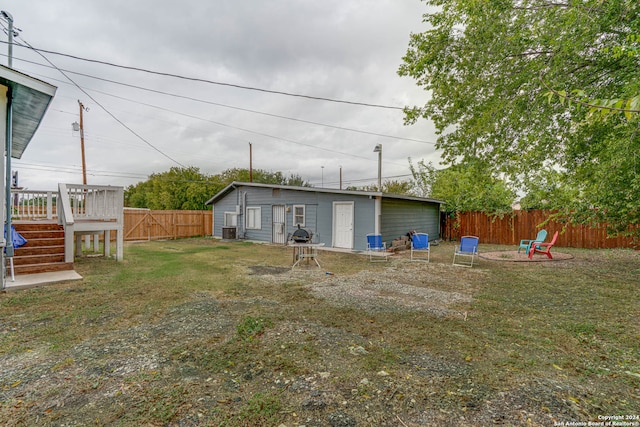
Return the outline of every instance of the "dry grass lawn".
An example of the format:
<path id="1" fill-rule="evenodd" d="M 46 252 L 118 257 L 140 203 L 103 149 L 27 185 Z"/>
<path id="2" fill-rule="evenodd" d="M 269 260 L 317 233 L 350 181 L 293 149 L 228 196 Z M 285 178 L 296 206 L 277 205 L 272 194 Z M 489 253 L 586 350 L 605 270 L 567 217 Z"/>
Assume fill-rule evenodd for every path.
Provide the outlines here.
<path id="1" fill-rule="evenodd" d="M 640 409 L 640 253 L 629 250 L 556 250 L 573 255 L 573 259 L 553 262 L 519 263 L 482 260 L 472 269 L 451 266 L 453 243 L 442 243 L 432 248 L 431 263 L 410 262 L 408 254 L 396 255 L 389 262 L 369 263 L 366 256 L 331 252 L 321 252 L 322 269 L 304 266 L 291 272 L 291 251 L 284 247 L 207 239 L 191 239 L 128 245 L 123 263 L 97 258 L 81 259 L 75 264 L 84 281 L 0 294 L 0 424 L 22 426 L 144 425 L 149 426 L 489 426 L 493 425 L 550 426 L 571 422 L 599 422 L 602 417 L 618 415 L 639 423 Z M 514 248 L 480 245 L 480 252 Z"/>

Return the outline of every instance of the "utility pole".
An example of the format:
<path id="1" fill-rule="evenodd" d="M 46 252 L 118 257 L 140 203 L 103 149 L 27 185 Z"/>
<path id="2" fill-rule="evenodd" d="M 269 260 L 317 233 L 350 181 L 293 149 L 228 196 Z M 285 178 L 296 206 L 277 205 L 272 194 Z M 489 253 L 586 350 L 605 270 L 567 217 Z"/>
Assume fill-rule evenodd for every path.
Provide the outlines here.
<path id="1" fill-rule="evenodd" d="M 83 181 L 83 185 L 87 185 L 86 170 L 85 154 L 84 139 L 83 114 L 84 110 L 88 111 L 88 108 L 84 107 L 84 106 L 80 100 L 78 100 L 80 115 L 80 119 L 79 128 L 81 144 L 82 165 Z M 74 130 L 76 124 L 74 122 Z"/>

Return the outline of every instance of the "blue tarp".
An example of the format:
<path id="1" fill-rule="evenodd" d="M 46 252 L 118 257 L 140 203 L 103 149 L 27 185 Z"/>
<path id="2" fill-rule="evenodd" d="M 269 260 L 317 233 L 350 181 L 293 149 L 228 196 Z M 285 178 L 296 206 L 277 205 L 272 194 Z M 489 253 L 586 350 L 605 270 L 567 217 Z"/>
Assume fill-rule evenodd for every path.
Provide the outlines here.
<path id="1" fill-rule="evenodd" d="M 15 230 L 14 226 L 11 226 L 13 247 L 18 248 L 24 246 L 28 241 L 20 234 Z"/>

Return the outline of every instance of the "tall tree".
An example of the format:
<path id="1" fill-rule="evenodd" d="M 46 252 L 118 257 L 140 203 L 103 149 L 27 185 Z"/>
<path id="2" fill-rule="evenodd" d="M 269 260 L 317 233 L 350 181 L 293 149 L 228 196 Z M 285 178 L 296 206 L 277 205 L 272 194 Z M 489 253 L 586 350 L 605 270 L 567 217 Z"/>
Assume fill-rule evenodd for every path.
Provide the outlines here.
<path id="1" fill-rule="evenodd" d="M 225 185 L 216 177 L 210 177 L 200 172 L 198 168 L 194 167 L 181 168 L 173 166 L 169 171 L 153 174 L 145 181 L 128 187 L 125 192 L 125 202 L 126 206 L 162 210 L 202 210 L 207 208 L 204 204 L 211 196 L 219 191 Z"/>
<path id="2" fill-rule="evenodd" d="M 424 197 L 429 197 L 441 200 L 445 202 L 444 208 L 446 212 L 451 213 L 470 211 L 480 211 L 490 213 L 503 213 L 510 210 L 516 194 L 509 187 L 506 182 L 495 176 L 487 165 L 475 159 L 465 164 L 455 165 L 445 169 L 437 170 L 431 163 L 427 164 L 420 160 L 415 167 L 410 161 L 410 167 L 413 177 L 414 193 Z"/>
<path id="3" fill-rule="evenodd" d="M 382 192 L 392 194 L 409 195 L 413 194 L 411 182 L 407 181 L 393 180 L 387 180 L 382 182 Z M 347 188 L 349 190 L 374 191 L 379 191 L 378 187 L 375 183 L 374 185 L 368 185 L 361 187 L 352 186 Z"/>
<path id="4" fill-rule="evenodd" d="M 250 178 L 249 170 L 236 168 L 228 169 L 217 175 L 211 176 L 201 173 L 199 168 L 193 167 L 182 168 L 172 167 L 169 171 L 153 174 L 145 181 L 128 187 L 125 192 L 125 204 L 130 207 L 145 208 L 160 210 L 201 210 L 211 208 L 204 205 L 206 201 L 233 181 L 241 181 L 248 182 Z M 253 170 L 253 182 L 283 185 L 306 186 L 310 185 L 297 175 L 291 175 L 287 178 L 280 172 L 269 172 L 262 170 Z"/>
<path id="5" fill-rule="evenodd" d="M 250 173 L 249 169 L 233 168 L 223 171 L 219 176 L 220 180 L 227 184 L 228 184 L 234 181 L 249 182 L 252 177 L 254 183 L 259 183 L 280 185 L 303 186 L 311 186 L 303 180 L 301 176 L 292 174 L 288 178 L 281 172 L 271 172 L 260 169 L 255 169 Z"/>
<path id="6" fill-rule="evenodd" d="M 580 108 L 582 100 L 597 100 L 590 104 L 616 105 L 598 100 L 629 100 L 624 106 L 631 107 L 631 102 L 640 92 L 640 54 L 620 54 L 620 47 L 633 52 L 637 51 L 640 31 L 640 2 L 632 0 L 424 0 L 430 10 L 424 17 L 429 28 L 423 33 L 413 34 L 399 74 L 412 77 L 432 95 L 426 105 L 406 109 L 406 122 L 411 123 L 421 118 L 433 119 L 439 133 L 438 146 L 449 165 L 479 159 L 506 175 L 514 185 L 526 192 L 529 186 L 539 188 L 545 177 L 544 171 L 558 171 L 576 196 L 564 211 L 574 221 L 588 222 L 605 219 L 615 231 L 626 231 L 629 224 L 640 224 L 640 120 L 637 114 L 609 115 L 590 120 L 590 108 Z M 559 95 L 549 102 L 548 93 Z M 573 93 L 576 99 L 566 96 Z"/>

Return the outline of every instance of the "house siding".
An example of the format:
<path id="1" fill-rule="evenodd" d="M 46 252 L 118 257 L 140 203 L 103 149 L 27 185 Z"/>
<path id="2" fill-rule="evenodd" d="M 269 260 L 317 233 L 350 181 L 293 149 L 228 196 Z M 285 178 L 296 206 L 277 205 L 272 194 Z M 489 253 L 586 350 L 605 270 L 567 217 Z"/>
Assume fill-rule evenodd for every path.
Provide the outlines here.
<path id="1" fill-rule="evenodd" d="M 289 236 L 296 228 L 293 224 L 293 205 L 305 205 L 305 227 L 314 232 L 313 243 L 323 243 L 329 247 L 333 247 L 333 211 L 335 202 L 346 202 L 353 203 L 353 250 L 366 250 L 366 234 L 375 232 L 376 196 L 323 191 L 316 192 L 311 189 L 298 190 L 279 187 L 252 186 L 239 183 L 235 188 L 231 188 L 228 192 L 215 201 L 213 212 L 213 235 L 221 238 L 225 212 L 235 212 L 238 204 L 241 208 L 238 217 L 237 238 L 268 242 L 272 241 L 272 224 L 273 220 L 272 207 L 276 205 L 285 205 L 285 235 Z M 381 229 L 384 241 L 390 241 L 412 230 L 429 233 L 431 240 L 439 236 L 439 204 L 435 202 L 387 198 L 383 197 L 381 204 Z M 245 226 L 245 211 L 247 207 L 261 207 L 261 229 L 247 230 Z"/>
<path id="2" fill-rule="evenodd" d="M 439 205 L 432 203 L 413 201 L 409 201 L 394 199 L 383 199 L 382 204 L 382 224 L 381 229 L 383 240 L 388 242 L 398 237 L 405 235 L 411 231 L 416 231 L 429 234 L 429 239 L 432 240 L 439 238 Z"/>

